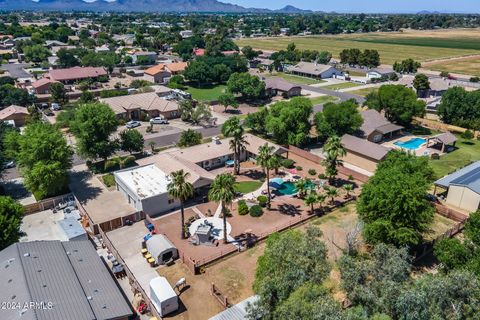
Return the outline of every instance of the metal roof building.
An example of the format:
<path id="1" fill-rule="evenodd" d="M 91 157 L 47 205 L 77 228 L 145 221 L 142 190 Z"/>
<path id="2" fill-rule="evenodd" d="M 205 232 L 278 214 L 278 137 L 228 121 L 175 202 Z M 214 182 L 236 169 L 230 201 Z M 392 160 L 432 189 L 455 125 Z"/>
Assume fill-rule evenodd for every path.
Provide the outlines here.
<path id="1" fill-rule="evenodd" d="M 89 241 L 74 241 L 70 242 L 50 241 L 36 241 L 13 244 L 0 252 L 0 281 L 2 288 L 0 295 L 1 301 L 10 302 L 15 308 L 4 309 L 0 310 L 0 319 L 22 319 L 56 320 L 73 319 L 77 320 L 112 319 L 126 319 L 134 313 L 109 272 Z"/>
<path id="2" fill-rule="evenodd" d="M 209 320 L 242 320 L 247 319 L 247 307 L 249 304 L 253 304 L 258 298 L 258 296 L 252 296 L 248 298 L 229 308 L 210 318 Z"/>

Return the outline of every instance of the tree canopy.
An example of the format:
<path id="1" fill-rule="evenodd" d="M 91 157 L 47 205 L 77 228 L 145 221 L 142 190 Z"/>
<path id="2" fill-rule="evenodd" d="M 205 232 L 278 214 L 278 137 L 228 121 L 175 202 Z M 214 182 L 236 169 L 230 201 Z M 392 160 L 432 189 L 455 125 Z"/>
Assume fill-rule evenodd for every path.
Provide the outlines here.
<path id="1" fill-rule="evenodd" d="M 437 112 L 441 120 L 445 123 L 464 127 L 476 130 L 480 129 L 480 90 L 469 92 L 460 87 L 449 88 L 442 96 L 442 99 Z"/>
<path id="2" fill-rule="evenodd" d="M 22 221 L 24 211 L 23 206 L 15 201 L 10 197 L 4 196 L 0 196 L 0 250 L 2 250 L 14 243 L 17 242 L 22 235 L 20 228 Z"/>
<path id="3" fill-rule="evenodd" d="M 359 216 L 364 223 L 364 237 L 367 242 L 374 244 L 382 242 L 399 246 L 418 244 L 422 237 L 422 232 L 426 231 L 433 218 L 434 210 L 426 198 L 433 173 L 426 158 L 413 156 L 400 151 L 391 151 L 385 160 L 379 164 L 374 174 L 362 188 L 362 192 L 357 205 L 357 209 Z"/>
<path id="4" fill-rule="evenodd" d="M 421 63 L 417 62 L 410 58 L 403 60 L 400 63 L 396 61 L 393 66 L 394 71 L 398 72 L 399 73 L 416 73 L 417 69 L 421 67 Z"/>
<path id="5" fill-rule="evenodd" d="M 425 113 L 425 102 L 418 100 L 414 91 L 402 85 L 383 85 L 378 90 L 367 95 L 365 103 L 368 108 L 377 110 L 378 111 L 384 111 L 386 117 L 389 121 L 405 126 L 409 126 L 414 116 L 423 116 Z"/>
<path id="6" fill-rule="evenodd" d="M 263 94 L 265 89 L 265 83 L 258 77 L 254 75 L 250 75 L 249 73 L 234 73 L 229 77 L 227 84 L 228 91 L 234 94 L 240 94 L 246 99 L 256 99 L 260 98 Z"/>
<path id="7" fill-rule="evenodd" d="M 358 110 L 358 106 L 355 100 L 351 99 L 337 104 L 333 103 L 328 103 L 324 105 L 323 110 L 315 115 L 315 124 L 317 133 L 320 139 L 325 140 L 332 135 L 336 135 L 340 137 L 346 134 L 352 134 L 360 128 L 363 122 L 363 119 Z"/>
<path id="8" fill-rule="evenodd" d="M 120 134 L 120 148 L 123 150 L 131 153 L 136 152 L 140 152 L 143 150 L 144 146 L 144 140 L 143 136 L 138 130 L 134 129 L 129 129 L 122 131 Z"/>

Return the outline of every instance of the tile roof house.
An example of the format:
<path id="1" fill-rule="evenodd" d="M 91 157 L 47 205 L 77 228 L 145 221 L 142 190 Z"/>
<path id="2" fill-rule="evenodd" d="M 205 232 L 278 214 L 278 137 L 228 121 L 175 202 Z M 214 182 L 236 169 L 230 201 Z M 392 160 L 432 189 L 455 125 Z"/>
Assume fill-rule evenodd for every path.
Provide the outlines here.
<path id="1" fill-rule="evenodd" d="M 299 62 L 297 65 L 291 66 L 287 68 L 287 71 L 293 74 L 320 79 L 329 78 L 334 77 L 332 76 L 342 75 L 343 73 L 332 66 L 331 65 L 327 65 L 310 62 Z"/>
<path id="2" fill-rule="evenodd" d="M 387 120 L 377 111 L 373 109 L 369 109 L 360 113 L 363 119 L 363 123 L 360 130 L 362 136 L 369 141 L 378 143 L 382 141 L 386 136 L 391 137 L 394 135 L 399 133 L 403 128 L 403 127 L 392 123 Z"/>
<path id="3" fill-rule="evenodd" d="M 60 69 L 51 70 L 45 76 L 53 81 L 57 81 L 66 84 L 72 83 L 76 81 L 91 78 L 97 78 L 100 76 L 106 76 L 107 74 L 106 70 L 102 67 L 72 67 L 74 68 Z"/>
<path id="4" fill-rule="evenodd" d="M 0 121 L 13 121 L 16 127 L 19 127 L 24 125 L 29 114 L 28 109 L 25 107 L 14 105 L 12 105 L 8 107 L 0 110 Z"/>
<path id="5" fill-rule="evenodd" d="M 477 161 L 461 169 L 434 182 L 435 188 L 439 187 L 446 190 L 446 197 L 445 201 L 447 205 L 453 206 L 469 213 L 478 210 L 480 206 L 480 161 Z M 438 193 L 436 189 L 434 193 Z"/>
<path id="6" fill-rule="evenodd" d="M 160 83 L 162 84 L 167 82 L 172 75 L 176 75 L 184 71 L 189 64 L 185 62 L 172 62 L 174 63 L 163 64 L 159 64 L 151 67 L 145 70 L 144 75 L 145 80 L 155 83 Z"/>
<path id="7" fill-rule="evenodd" d="M 0 297 L 2 301 L 14 303 L 19 308 L 1 309 L 0 314 L 2 319 L 19 320 L 63 320 L 68 319 L 83 320 L 105 319 L 126 320 L 133 315 L 132 309 L 110 273 L 89 241 L 84 240 L 66 242 L 54 241 L 40 241 L 16 243 L 0 251 L 0 261 L 1 267 L 0 280 L 3 288 L 0 292 Z M 32 307 L 31 302 L 36 303 Z"/>
<path id="8" fill-rule="evenodd" d="M 167 119 L 177 118 L 179 116 L 178 109 L 178 103 L 172 100 L 168 100 L 161 96 L 161 93 L 155 92 L 150 92 L 146 93 L 143 93 L 100 99 L 100 101 L 109 105 L 118 117 L 136 120 L 141 118 L 141 112 L 145 112 L 151 117 L 155 117 L 162 116 Z"/>
<path id="9" fill-rule="evenodd" d="M 50 85 L 56 82 L 58 82 L 46 77 L 44 77 L 32 83 L 32 86 L 34 93 L 39 94 L 49 94 L 49 91 Z"/>
<path id="10" fill-rule="evenodd" d="M 374 172 L 379 162 L 384 159 L 391 149 L 364 139 L 356 137 L 351 135 L 346 134 L 341 138 L 341 142 L 347 152 L 346 156 L 342 160 L 347 163 L 372 173 Z"/>
<path id="11" fill-rule="evenodd" d="M 271 97 L 276 96 L 280 93 L 288 98 L 301 95 L 301 90 L 302 90 L 301 86 L 289 82 L 282 78 L 278 77 L 269 77 L 264 80 L 265 84 L 265 92 L 267 96 Z"/>

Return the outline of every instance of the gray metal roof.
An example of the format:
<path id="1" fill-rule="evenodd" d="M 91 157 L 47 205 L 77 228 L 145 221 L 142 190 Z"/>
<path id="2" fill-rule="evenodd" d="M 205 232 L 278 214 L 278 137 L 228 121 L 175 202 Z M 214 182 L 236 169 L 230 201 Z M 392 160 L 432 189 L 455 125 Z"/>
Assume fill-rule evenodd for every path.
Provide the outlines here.
<path id="1" fill-rule="evenodd" d="M 480 194 L 480 161 L 477 161 L 455 172 L 436 181 L 435 184 L 442 187 L 447 188 L 451 185 L 464 186 L 470 189 L 475 192 Z"/>
<path id="2" fill-rule="evenodd" d="M 80 239 L 83 240 L 87 240 L 87 237 L 85 229 L 82 226 L 78 220 L 73 217 L 68 218 L 57 221 L 59 226 L 66 236 L 68 240 L 76 240 Z"/>
<path id="3" fill-rule="evenodd" d="M 258 298 L 259 297 L 254 295 L 229 308 L 210 318 L 208 319 L 211 320 L 242 320 L 246 319 L 246 315 L 247 315 L 246 309 L 249 304 L 253 304 Z"/>
<path id="4" fill-rule="evenodd" d="M 0 252 L 0 258 L 3 267 L 0 276 L 0 282 L 3 287 L 0 294 L 2 301 L 11 301 L 12 296 L 15 296 L 14 300 L 24 302 L 36 302 L 53 303 L 53 309 L 28 309 L 22 316 L 19 309 L 4 316 L 4 310 L 0 310 L 0 319 L 21 319 L 56 320 L 73 319 L 77 320 L 112 319 L 132 314 L 130 307 L 115 283 L 108 270 L 102 262 L 89 241 L 74 241 L 70 242 L 50 241 L 34 241 L 14 244 Z M 10 283 L 6 286 L 9 290 L 3 290 L 5 283 Z M 92 296 L 91 300 L 86 297 Z M 108 308 L 103 308 L 104 304 Z"/>

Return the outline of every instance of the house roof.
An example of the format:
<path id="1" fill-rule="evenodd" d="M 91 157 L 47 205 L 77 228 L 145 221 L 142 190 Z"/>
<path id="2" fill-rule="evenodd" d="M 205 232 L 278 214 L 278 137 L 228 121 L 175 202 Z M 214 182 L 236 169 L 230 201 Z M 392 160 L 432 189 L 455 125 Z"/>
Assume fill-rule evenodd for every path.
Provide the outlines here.
<path id="1" fill-rule="evenodd" d="M 56 82 L 50 79 L 51 78 L 44 77 L 32 83 L 32 87 L 37 88 L 41 87 L 42 86 L 48 84 Z"/>
<path id="2" fill-rule="evenodd" d="M 446 145 L 450 145 L 457 141 L 457 139 L 455 135 L 450 132 L 446 132 L 432 137 L 429 139 L 437 139 L 441 142 Z"/>
<path id="3" fill-rule="evenodd" d="M 297 65 L 289 67 L 288 70 L 318 76 L 327 71 L 333 68 L 333 67 L 329 65 L 313 63 L 309 62 L 299 62 Z"/>
<path id="4" fill-rule="evenodd" d="M 257 296 L 252 296 L 227 309 L 208 319 L 211 320 L 243 320 L 247 318 L 247 306 L 254 303 L 255 301 L 259 299 L 259 297 Z"/>
<path id="5" fill-rule="evenodd" d="M 369 109 L 362 112 L 361 111 L 361 115 L 363 119 L 363 123 L 360 129 L 366 137 L 375 131 L 379 131 L 380 133 L 384 134 L 400 130 L 404 127 L 393 124 L 387 120 L 377 111 L 373 109 Z"/>
<path id="6" fill-rule="evenodd" d="M 434 91 L 445 91 L 450 88 L 450 84 L 449 80 L 445 80 L 442 78 L 429 78 L 430 85 L 430 89 Z"/>
<path id="7" fill-rule="evenodd" d="M 205 49 L 201 48 L 197 48 L 193 50 L 193 54 L 196 56 L 204 56 L 205 54 Z"/>
<path id="8" fill-rule="evenodd" d="M 463 186 L 468 188 L 475 192 L 480 194 L 480 161 L 477 161 L 459 170 L 436 181 L 435 184 L 444 188 L 448 188 L 452 185 Z"/>
<path id="9" fill-rule="evenodd" d="M 50 70 L 49 75 L 48 73 L 50 79 L 56 81 L 76 80 L 77 79 L 93 78 L 105 75 L 107 75 L 107 73 L 103 67 L 72 67 L 74 68 L 62 69 L 58 69 Z"/>
<path id="10" fill-rule="evenodd" d="M 373 72 L 377 73 L 381 75 L 388 75 L 396 72 L 390 67 L 378 67 L 380 68 L 376 68 L 369 70 L 369 72 Z"/>
<path id="11" fill-rule="evenodd" d="M 138 51 L 133 54 L 133 55 L 138 56 L 150 56 L 157 55 L 157 53 L 152 51 L 153 52 L 145 51 Z"/>
<path id="12" fill-rule="evenodd" d="M 15 243 L 0 252 L 1 273 L 0 280 L 4 287 L 8 286 L 8 290 L 0 290 L 1 300 L 22 303 L 30 301 L 49 303 L 53 303 L 53 308 L 49 309 L 34 308 L 2 310 L 2 318 L 11 319 L 29 319 L 48 320 L 77 319 L 81 320 L 104 319 L 114 319 L 131 315 L 132 311 L 110 274 L 91 244 L 88 240 L 63 242 L 57 241 L 42 241 Z"/>
<path id="13" fill-rule="evenodd" d="M 351 135 L 345 134 L 341 140 L 342 144 L 347 151 L 356 153 L 378 161 L 383 160 L 390 150 L 390 149 L 375 143 Z"/>
<path id="14" fill-rule="evenodd" d="M 282 78 L 278 77 L 269 77 L 264 80 L 266 89 L 270 89 L 279 90 L 285 92 L 287 92 L 294 88 L 298 88 L 301 89 L 301 87 L 300 86 L 289 82 Z"/>
<path id="15" fill-rule="evenodd" d="M 15 105 L 12 105 L 4 109 L 0 110 L 0 120 L 2 120 L 6 119 L 11 116 L 15 114 L 21 114 L 28 115 L 28 109 L 24 107 Z"/>
<path id="16" fill-rule="evenodd" d="M 100 101 L 109 105 L 113 111 L 117 114 L 121 114 L 126 112 L 126 110 L 130 110 L 141 109 L 145 111 L 153 110 L 157 110 L 160 112 L 169 112 L 178 110 L 178 106 L 177 102 L 167 100 L 159 96 L 158 92 L 149 92 L 147 93 L 142 93 L 101 99 Z"/>
<path id="17" fill-rule="evenodd" d="M 184 71 L 188 64 L 189 63 L 183 62 L 173 62 L 175 63 L 163 64 L 159 64 L 155 66 L 153 66 L 145 70 L 145 73 L 150 75 L 154 75 L 167 70 L 173 73 L 175 72 L 179 72 Z"/>

